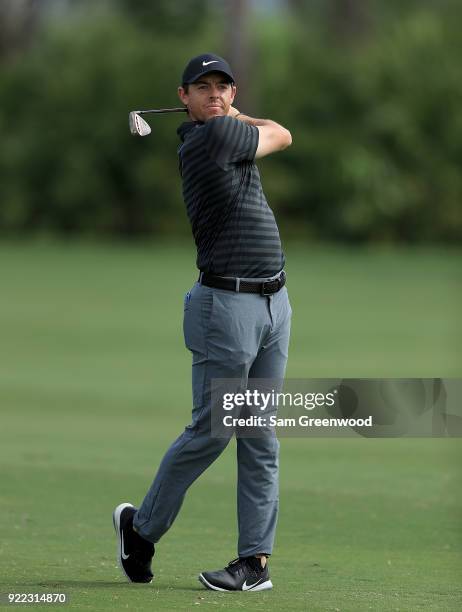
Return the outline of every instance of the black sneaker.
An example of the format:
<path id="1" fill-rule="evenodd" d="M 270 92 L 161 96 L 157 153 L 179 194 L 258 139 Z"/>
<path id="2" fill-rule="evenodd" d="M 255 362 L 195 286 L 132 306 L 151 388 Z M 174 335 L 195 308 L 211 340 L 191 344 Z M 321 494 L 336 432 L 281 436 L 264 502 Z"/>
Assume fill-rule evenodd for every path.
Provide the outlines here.
<path id="1" fill-rule="evenodd" d="M 273 588 L 272 582 L 269 577 L 268 564 L 262 569 L 260 559 L 253 557 L 246 558 L 237 558 L 230 562 L 227 567 L 221 570 L 210 572 L 204 572 L 199 575 L 199 581 L 209 589 L 217 591 L 261 591 Z"/>
<path id="2" fill-rule="evenodd" d="M 153 576 L 151 569 L 151 563 L 154 552 L 154 545 L 143 538 L 133 530 L 133 517 L 137 510 L 132 504 L 126 503 L 122 503 L 116 507 L 113 513 L 113 522 L 118 540 L 118 559 L 120 567 L 129 581 L 137 583 L 151 583 Z"/>

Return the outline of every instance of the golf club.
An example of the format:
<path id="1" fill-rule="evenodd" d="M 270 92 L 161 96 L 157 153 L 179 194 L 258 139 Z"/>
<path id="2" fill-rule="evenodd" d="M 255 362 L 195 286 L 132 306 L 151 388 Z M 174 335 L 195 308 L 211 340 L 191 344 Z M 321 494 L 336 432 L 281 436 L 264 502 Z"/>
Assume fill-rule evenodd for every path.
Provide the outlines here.
<path id="1" fill-rule="evenodd" d="M 129 122 L 130 132 L 134 135 L 142 136 L 146 136 L 151 133 L 151 129 L 149 125 L 141 116 L 142 114 L 155 113 L 159 114 L 164 113 L 170 113 L 187 112 L 187 110 L 184 106 L 180 108 L 150 109 L 146 110 L 141 110 L 131 111 L 129 114 Z"/>

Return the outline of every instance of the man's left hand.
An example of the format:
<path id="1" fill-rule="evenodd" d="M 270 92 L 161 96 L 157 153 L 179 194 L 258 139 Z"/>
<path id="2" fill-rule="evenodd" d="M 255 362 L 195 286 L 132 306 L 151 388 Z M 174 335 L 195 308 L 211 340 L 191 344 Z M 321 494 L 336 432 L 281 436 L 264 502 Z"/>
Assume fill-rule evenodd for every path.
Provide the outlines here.
<path id="1" fill-rule="evenodd" d="M 228 116 L 230 116 L 234 118 L 239 114 L 241 114 L 238 110 L 238 109 L 232 106 L 231 105 L 228 112 Z"/>

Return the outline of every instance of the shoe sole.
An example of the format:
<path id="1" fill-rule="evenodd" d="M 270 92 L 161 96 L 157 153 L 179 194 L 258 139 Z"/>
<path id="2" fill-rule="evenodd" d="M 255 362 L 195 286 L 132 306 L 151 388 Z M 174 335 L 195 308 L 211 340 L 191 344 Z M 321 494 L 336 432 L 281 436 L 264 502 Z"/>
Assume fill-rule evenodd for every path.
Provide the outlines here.
<path id="1" fill-rule="evenodd" d="M 259 584 L 252 588 L 246 589 L 246 591 L 230 589 L 225 589 L 214 585 L 207 581 L 201 572 L 198 579 L 204 586 L 210 590 L 218 591 L 223 592 L 254 592 L 272 589 L 273 587 L 271 580 L 268 580 L 263 583 Z"/>
<path id="2" fill-rule="evenodd" d="M 113 513 L 113 523 L 116 533 L 118 541 L 118 553 L 117 557 L 119 566 L 123 574 L 129 582 L 137 584 L 148 584 L 152 582 L 152 578 L 149 582 L 140 583 L 132 580 L 125 570 L 123 566 L 122 559 L 122 542 L 120 528 L 120 517 L 123 510 L 128 507 L 134 508 L 133 504 L 127 503 L 120 503 L 115 509 Z"/>

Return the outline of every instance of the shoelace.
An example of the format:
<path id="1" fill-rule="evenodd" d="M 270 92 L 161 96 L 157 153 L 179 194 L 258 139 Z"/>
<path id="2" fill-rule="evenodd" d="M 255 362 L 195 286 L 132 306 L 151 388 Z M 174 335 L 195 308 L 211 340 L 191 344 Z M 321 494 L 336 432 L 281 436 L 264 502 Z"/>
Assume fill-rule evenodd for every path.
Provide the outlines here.
<path id="1" fill-rule="evenodd" d="M 259 559 L 250 557 L 248 558 L 239 558 L 239 557 L 231 561 L 230 561 L 226 568 L 230 573 L 235 573 L 243 570 L 244 565 L 247 568 L 251 575 L 258 578 L 262 571 L 261 564 Z"/>

